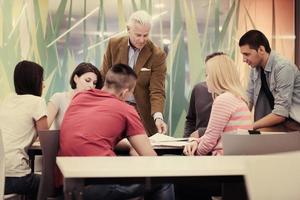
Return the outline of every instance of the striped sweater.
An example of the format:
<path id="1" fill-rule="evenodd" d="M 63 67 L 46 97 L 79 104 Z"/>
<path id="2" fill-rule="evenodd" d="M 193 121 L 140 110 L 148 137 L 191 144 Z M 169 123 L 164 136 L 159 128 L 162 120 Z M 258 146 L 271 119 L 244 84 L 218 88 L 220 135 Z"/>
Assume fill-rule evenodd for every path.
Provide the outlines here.
<path id="1" fill-rule="evenodd" d="M 214 101 L 207 129 L 204 135 L 198 140 L 199 144 L 196 154 L 199 155 L 206 155 L 211 152 L 213 156 L 214 155 L 223 155 L 223 150 L 221 142 L 221 134 L 231 133 L 235 133 L 237 129 L 253 129 L 253 123 L 252 119 L 251 114 L 245 102 L 241 99 L 228 92 L 227 92 L 218 96 Z"/>

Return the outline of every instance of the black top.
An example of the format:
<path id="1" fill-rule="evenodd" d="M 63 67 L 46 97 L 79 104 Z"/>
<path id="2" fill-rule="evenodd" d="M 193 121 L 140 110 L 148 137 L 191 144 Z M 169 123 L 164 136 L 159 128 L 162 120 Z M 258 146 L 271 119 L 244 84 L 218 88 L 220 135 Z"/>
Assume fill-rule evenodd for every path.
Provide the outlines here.
<path id="1" fill-rule="evenodd" d="M 200 135 L 204 133 L 201 131 L 201 128 L 205 128 L 207 127 L 210 115 L 212 104 L 213 103 L 212 94 L 208 92 L 207 86 L 205 82 L 200 82 L 202 83 L 199 83 L 193 88 L 190 100 L 189 108 L 188 113 L 186 117 L 186 119 L 184 131 L 184 137 L 189 137 L 191 133 L 198 129 Z"/>

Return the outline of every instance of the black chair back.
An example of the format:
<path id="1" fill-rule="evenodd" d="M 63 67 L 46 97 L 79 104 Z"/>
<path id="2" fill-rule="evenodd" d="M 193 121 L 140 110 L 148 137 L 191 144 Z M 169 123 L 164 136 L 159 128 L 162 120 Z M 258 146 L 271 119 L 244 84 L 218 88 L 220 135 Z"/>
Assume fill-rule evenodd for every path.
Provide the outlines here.
<path id="1" fill-rule="evenodd" d="M 55 197 L 56 195 L 56 190 L 54 180 L 54 174 L 56 163 L 56 157 L 58 153 L 59 147 L 59 130 L 48 130 L 44 131 L 38 131 L 38 134 L 42 151 L 43 156 L 42 165 L 42 173 L 39 188 L 38 196 L 38 200 L 45 200 L 51 197 Z"/>
<path id="2" fill-rule="evenodd" d="M 1 129 L 0 131 L 0 199 L 3 199 L 4 197 L 4 192 L 5 176 L 5 164 L 4 149 L 2 141 Z"/>

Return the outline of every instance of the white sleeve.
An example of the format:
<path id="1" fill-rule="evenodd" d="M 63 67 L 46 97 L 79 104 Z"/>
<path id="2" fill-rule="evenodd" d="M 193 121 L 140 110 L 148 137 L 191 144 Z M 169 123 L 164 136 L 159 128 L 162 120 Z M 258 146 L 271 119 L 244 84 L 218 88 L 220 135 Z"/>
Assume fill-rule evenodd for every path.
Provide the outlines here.
<path id="1" fill-rule="evenodd" d="M 40 97 L 36 98 L 33 109 L 33 118 L 36 122 L 37 121 L 43 117 L 43 116 L 47 116 L 47 107 L 44 99 Z"/>
<path id="2" fill-rule="evenodd" d="M 61 99 L 62 93 L 56 93 L 50 98 L 49 102 L 53 103 L 57 108 L 58 110 L 60 106 L 59 106 L 61 103 Z"/>

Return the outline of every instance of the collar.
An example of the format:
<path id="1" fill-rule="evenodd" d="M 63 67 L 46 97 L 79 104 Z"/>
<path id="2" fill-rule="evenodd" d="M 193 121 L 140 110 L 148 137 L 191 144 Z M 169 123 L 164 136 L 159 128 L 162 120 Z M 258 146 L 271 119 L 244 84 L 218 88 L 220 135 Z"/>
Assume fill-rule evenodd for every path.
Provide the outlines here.
<path id="1" fill-rule="evenodd" d="M 128 45 L 129 49 L 132 49 L 134 51 L 141 51 L 141 50 L 133 46 L 130 41 L 129 36 L 128 38 Z"/>
<path id="2" fill-rule="evenodd" d="M 275 54 L 277 54 L 273 51 L 271 51 L 269 55 L 269 57 L 266 65 L 264 69 L 264 71 L 269 72 L 273 71 L 272 70 L 273 63 L 275 58 Z"/>

